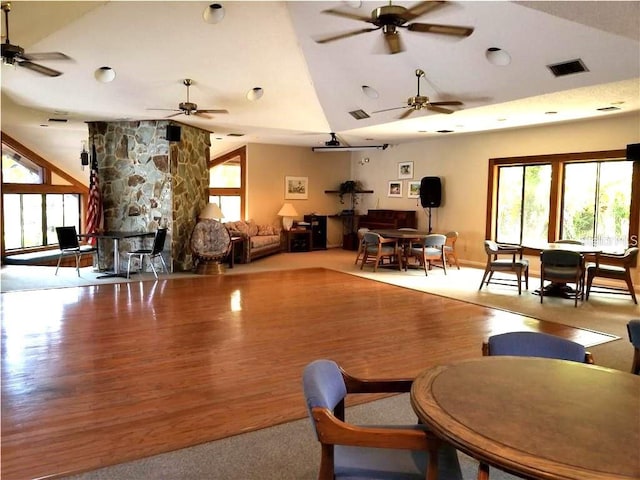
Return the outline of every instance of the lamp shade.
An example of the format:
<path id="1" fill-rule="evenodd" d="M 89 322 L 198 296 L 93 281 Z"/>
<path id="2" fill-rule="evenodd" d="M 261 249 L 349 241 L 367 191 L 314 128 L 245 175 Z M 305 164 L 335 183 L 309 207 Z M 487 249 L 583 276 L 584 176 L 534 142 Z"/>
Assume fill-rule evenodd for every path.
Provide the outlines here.
<path id="1" fill-rule="evenodd" d="M 224 218 L 222 211 L 216 203 L 208 203 L 200 214 L 200 219 L 214 219 L 218 220 Z"/>
<path id="2" fill-rule="evenodd" d="M 280 210 L 277 215 L 279 216 L 288 217 L 295 217 L 299 215 L 291 203 L 285 203 Z"/>
<path id="3" fill-rule="evenodd" d="M 293 217 L 299 216 L 292 204 L 288 203 L 285 203 L 280 210 L 277 215 L 282 217 L 282 221 L 284 230 L 288 231 L 292 228 L 293 224 Z"/>

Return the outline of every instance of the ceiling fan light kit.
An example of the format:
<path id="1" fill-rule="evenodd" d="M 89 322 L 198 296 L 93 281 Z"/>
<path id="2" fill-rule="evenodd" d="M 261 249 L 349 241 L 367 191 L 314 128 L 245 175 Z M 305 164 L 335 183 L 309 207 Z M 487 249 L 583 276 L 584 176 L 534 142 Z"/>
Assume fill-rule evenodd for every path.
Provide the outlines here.
<path id="1" fill-rule="evenodd" d="M 116 76 L 116 72 L 112 68 L 107 66 L 104 66 L 99 68 L 94 72 L 94 76 L 97 81 L 104 83 L 108 83 L 114 80 Z"/>
<path id="2" fill-rule="evenodd" d="M 217 3 L 213 3 L 204 8 L 203 14 L 203 19 L 206 23 L 213 24 L 219 23 L 223 19 L 225 15 L 225 9 L 221 4 Z"/>

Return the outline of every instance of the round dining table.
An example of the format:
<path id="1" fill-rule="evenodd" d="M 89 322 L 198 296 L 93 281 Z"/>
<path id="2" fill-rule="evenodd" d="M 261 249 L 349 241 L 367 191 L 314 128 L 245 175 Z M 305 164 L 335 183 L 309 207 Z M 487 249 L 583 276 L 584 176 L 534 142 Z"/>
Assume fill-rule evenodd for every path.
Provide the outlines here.
<path id="1" fill-rule="evenodd" d="M 561 480 L 636 480 L 640 478 L 640 376 L 603 367 L 555 359 L 505 356 L 489 356 L 428 368 L 417 376 L 411 390 L 411 403 L 417 415 L 434 433 L 460 450 L 484 463 L 528 479 Z"/>

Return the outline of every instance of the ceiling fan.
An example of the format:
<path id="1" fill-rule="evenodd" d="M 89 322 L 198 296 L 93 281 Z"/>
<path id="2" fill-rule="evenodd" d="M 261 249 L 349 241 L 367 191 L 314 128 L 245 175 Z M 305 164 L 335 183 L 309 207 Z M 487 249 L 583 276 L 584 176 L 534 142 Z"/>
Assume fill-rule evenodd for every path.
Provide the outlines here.
<path id="1" fill-rule="evenodd" d="M 188 116 L 193 115 L 200 116 L 206 118 L 213 118 L 207 113 L 222 114 L 226 114 L 229 112 L 224 109 L 199 109 L 197 104 L 190 102 L 189 93 L 189 88 L 193 83 L 192 79 L 186 78 L 183 82 L 187 89 L 187 98 L 186 102 L 180 102 L 177 109 L 162 109 L 154 108 L 148 110 L 169 111 L 174 111 L 178 113 L 167 116 L 169 118 L 184 114 Z"/>
<path id="2" fill-rule="evenodd" d="M 430 102 L 428 96 L 420 96 L 420 79 L 425 77 L 425 72 L 420 69 L 416 69 L 415 74 L 417 78 L 417 95 L 408 98 L 406 106 L 398 107 L 372 112 L 373 113 L 378 113 L 400 109 L 408 109 L 398 118 L 401 119 L 407 118 L 410 114 L 423 108 L 428 110 L 446 114 L 454 113 L 454 111 L 443 106 L 459 106 L 464 104 L 460 101 L 452 100 L 453 101 Z"/>
<path id="3" fill-rule="evenodd" d="M 424 23 L 407 23 L 447 3 L 447 1 L 423 1 L 410 8 L 394 5 L 390 1 L 388 5 L 376 8 L 371 13 L 371 18 L 333 9 L 322 11 L 325 13 L 368 23 L 375 26 L 333 36 L 315 41 L 321 44 L 381 29 L 383 33 L 388 53 L 393 54 L 398 53 L 404 50 L 399 34 L 398 28 L 404 28 L 408 30 L 423 33 L 433 33 L 463 37 L 471 35 L 474 30 L 472 27 Z"/>
<path id="4" fill-rule="evenodd" d="M 11 9 L 11 2 L 2 2 L 1 8 L 5 15 L 5 31 L 6 37 L 4 42 L 1 46 L 1 54 L 3 63 L 10 65 L 15 65 L 26 68 L 41 74 L 51 77 L 56 77 L 62 74 L 62 72 L 33 62 L 34 61 L 63 60 L 71 60 L 68 56 L 60 52 L 55 52 L 33 53 L 27 54 L 21 46 L 10 44 L 9 33 L 9 13 Z"/>

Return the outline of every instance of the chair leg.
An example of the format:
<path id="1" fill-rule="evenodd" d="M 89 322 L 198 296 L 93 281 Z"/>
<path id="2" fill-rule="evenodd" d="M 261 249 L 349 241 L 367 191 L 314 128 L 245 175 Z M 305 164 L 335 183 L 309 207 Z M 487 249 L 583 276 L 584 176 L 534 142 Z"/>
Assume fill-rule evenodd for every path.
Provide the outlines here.
<path id="1" fill-rule="evenodd" d="M 518 294 L 521 295 L 522 291 L 521 292 L 522 278 L 522 274 L 521 270 L 517 270 L 516 273 L 517 280 L 518 286 Z"/>
<path id="2" fill-rule="evenodd" d="M 58 273 L 58 272 L 62 258 L 63 257 L 62 253 L 61 253 L 58 260 L 56 269 L 55 274 L 56 276 Z"/>
<path id="3" fill-rule="evenodd" d="M 626 275 L 625 282 L 626 280 L 627 287 L 634 303 L 634 304 L 638 304 L 636 296 L 634 287 L 631 278 L 630 273 L 627 269 Z"/>
<path id="4" fill-rule="evenodd" d="M 589 273 L 587 277 L 586 293 L 585 297 L 586 301 L 588 301 L 591 288 L 594 277 L 595 276 Z"/>
<path id="5" fill-rule="evenodd" d="M 489 480 L 489 465 L 483 462 L 480 462 L 478 469 L 477 480 Z"/>
<path id="6" fill-rule="evenodd" d="M 80 270 L 79 272 L 80 264 L 80 259 L 81 255 L 78 253 L 74 253 L 76 262 L 76 269 L 78 277 L 80 277 Z"/>
<path id="7" fill-rule="evenodd" d="M 485 269 L 485 271 L 482 278 L 481 283 L 478 290 L 481 290 L 483 285 L 484 285 L 485 281 L 486 278 L 489 273 L 489 269 Z"/>
<path id="8" fill-rule="evenodd" d="M 127 272 L 127 277 L 125 278 L 129 279 L 130 277 L 130 267 L 132 255 L 128 255 Z"/>
<path id="9" fill-rule="evenodd" d="M 160 254 L 159 257 L 161 261 L 163 267 L 163 271 L 168 274 L 169 272 L 166 264 L 163 258 L 162 254 Z"/>
<path id="10" fill-rule="evenodd" d="M 158 278 L 158 274 L 157 274 L 153 261 L 153 259 L 150 255 L 149 257 L 149 262 L 153 272 L 156 279 Z"/>
<path id="11" fill-rule="evenodd" d="M 544 289 L 544 279 L 542 275 L 541 277 L 541 281 L 540 288 L 539 293 L 540 291 L 540 301 L 541 305 L 543 303 Z"/>

